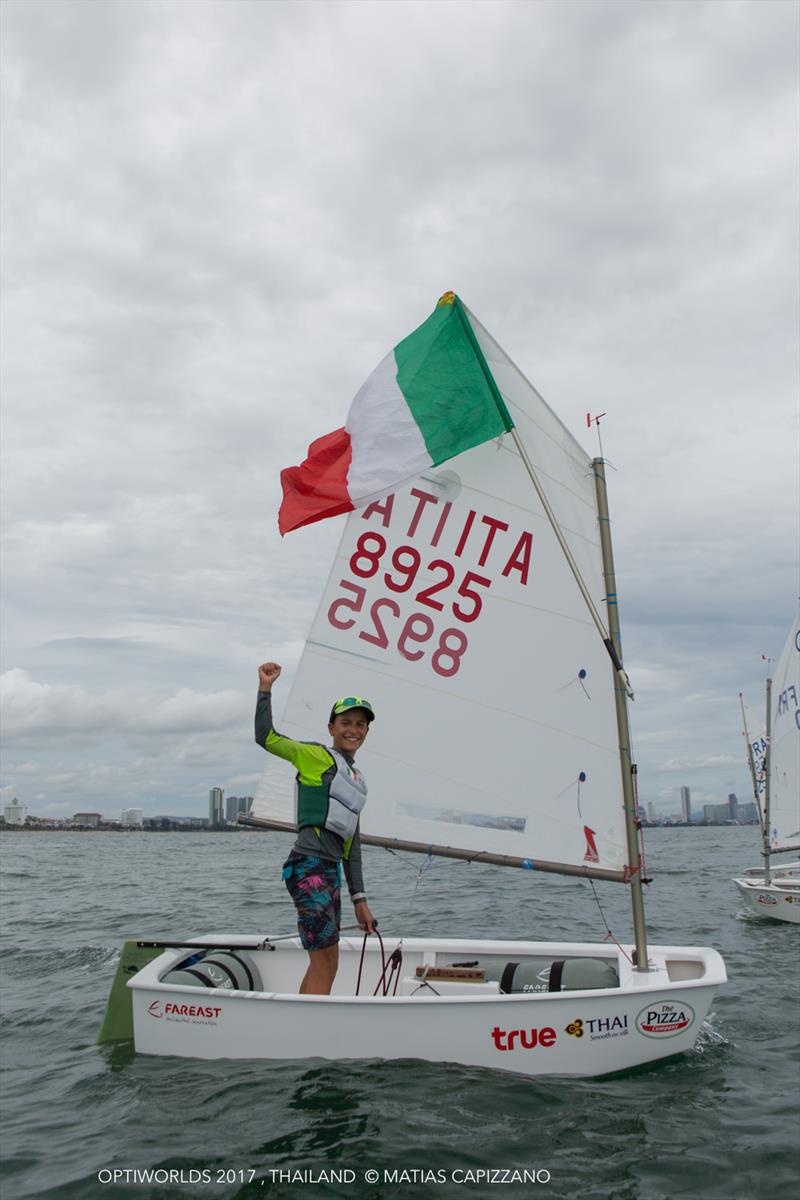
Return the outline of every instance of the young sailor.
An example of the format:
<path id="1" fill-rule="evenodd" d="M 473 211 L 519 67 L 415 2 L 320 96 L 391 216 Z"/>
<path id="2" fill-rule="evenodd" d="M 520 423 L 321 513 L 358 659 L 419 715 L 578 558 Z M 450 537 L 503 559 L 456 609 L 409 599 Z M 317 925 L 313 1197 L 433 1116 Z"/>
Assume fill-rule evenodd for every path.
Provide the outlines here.
<path id="1" fill-rule="evenodd" d="M 364 777 L 354 766 L 354 756 L 366 738 L 374 712 L 369 702 L 359 697 L 345 697 L 332 706 L 328 728 L 333 743 L 329 748 L 317 743 L 295 741 L 278 733 L 272 724 L 271 689 L 282 672 L 279 663 L 267 662 L 259 666 L 259 687 L 255 719 L 255 740 L 269 752 L 289 761 L 296 767 L 297 820 L 298 836 L 283 869 L 283 878 L 297 910 L 300 938 L 309 955 L 309 965 L 298 991 L 304 994 L 329 994 L 337 971 L 340 918 L 340 877 L 342 861 L 358 924 L 369 934 L 377 924 L 368 906 L 362 876 L 359 815 L 368 795 Z"/>

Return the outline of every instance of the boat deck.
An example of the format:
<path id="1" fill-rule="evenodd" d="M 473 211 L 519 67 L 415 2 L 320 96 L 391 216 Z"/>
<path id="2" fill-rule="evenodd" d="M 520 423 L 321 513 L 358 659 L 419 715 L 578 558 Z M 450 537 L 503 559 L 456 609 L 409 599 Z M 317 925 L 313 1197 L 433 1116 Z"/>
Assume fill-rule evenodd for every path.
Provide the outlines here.
<path id="1" fill-rule="evenodd" d="M 365 947 L 360 937 L 341 939 L 339 967 L 331 995 L 335 998 L 385 998 L 430 1000 L 595 991 L 612 991 L 619 988 L 702 979 L 706 972 L 704 952 L 681 949 L 672 957 L 663 954 L 665 948 L 654 949 L 649 972 L 637 972 L 629 959 L 633 949 L 602 946 L 596 944 L 460 941 L 384 938 L 384 955 L 376 938 L 369 938 Z M 214 935 L 196 939 L 205 944 L 248 946 L 247 951 L 237 951 L 258 973 L 253 991 L 275 995 L 296 996 L 309 961 L 298 939 L 269 942 L 267 938 Z M 142 972 L 150 984 L 206 994 L 209 986 L 198 979 L 196 988 L 183 977 L 169 978 L 194 956 L 188 948 L 168 951 Z M 403 957 L 393 972 L 390 955 L 399 946 Z M 207 950 L 206 957 L 213 962 L 215 950 Z M 221 986 L 231 989 L 230 981 Z"/>

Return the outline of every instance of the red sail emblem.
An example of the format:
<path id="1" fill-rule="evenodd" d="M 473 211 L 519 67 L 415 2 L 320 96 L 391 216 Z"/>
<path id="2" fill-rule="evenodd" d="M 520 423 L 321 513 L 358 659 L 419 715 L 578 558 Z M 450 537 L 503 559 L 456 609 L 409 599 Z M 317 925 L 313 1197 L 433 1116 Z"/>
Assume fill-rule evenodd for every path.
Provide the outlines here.
<path id="1" fill-rule="evenodd" d="M 588 862 L 599 863 L 599 856 L 595 841 L 595 831 L 591 830 L 588 826 L 584 826 L 584 832 L 586 840 L 586 852 L 584 856 L 584 861 Z"/>

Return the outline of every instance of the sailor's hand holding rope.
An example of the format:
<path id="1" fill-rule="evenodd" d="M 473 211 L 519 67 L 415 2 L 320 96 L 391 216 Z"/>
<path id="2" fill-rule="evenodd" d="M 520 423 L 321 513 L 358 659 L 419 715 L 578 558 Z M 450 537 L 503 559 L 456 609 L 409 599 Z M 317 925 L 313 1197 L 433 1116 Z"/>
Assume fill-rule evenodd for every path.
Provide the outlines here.
<path id="1" fill-rule="evenodd" d="M 366 933 L 370 934 L 377 931 L 377 922 L 370 910 L 367 903 L 366 898 L 362 899 L 357 899 L 353 900 L 355 916 L 360 928 Z"/>

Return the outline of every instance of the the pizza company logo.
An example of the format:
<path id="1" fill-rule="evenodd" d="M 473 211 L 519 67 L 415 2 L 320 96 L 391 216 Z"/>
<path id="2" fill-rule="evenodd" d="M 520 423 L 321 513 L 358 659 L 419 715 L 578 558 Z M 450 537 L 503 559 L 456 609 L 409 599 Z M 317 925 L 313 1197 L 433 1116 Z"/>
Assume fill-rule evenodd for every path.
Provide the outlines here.
<path id="1" fill-rule="evenodd" d="M 550 1027 L 545 1027 L 541 1029 L 534 1028 L 527 1030 L 513 1030 L 507 1031 L 495 1026 L 491 1034 L 496 1049 L 502 1051 L 512 1050 L 516 1048 L 529 1049 L 534 1049 L 538 1046 L 542 1048 L 550 1048 L 557 1040 L 556 1031 Z M 514 1045 L 519 1038 L 519 1047 Z"/>
<path id="2" fill-rule="evenodd" d="M 628 1035 L 628 1016 L 615 1014 L 607 1017 L 587 1018 L 577 1018 L 565 1027 L 565 1032 L 578 1040 L 588 1034 L 591 1040 L 600 1040 Z"/>
<path id="3" fill-rule="evenodd" d="M 636 1027 L 639 1032 L 648 1037 L 669 1037 L 678 1035 L 688 1029 L 694 1022 L 695 1014 L 691 1006 L 681 1000 L 677 1002 L 662 1000 L 657 1000 L 641 1010 L 636 1019 Z"/>
<path id="4" fill-rule="evenodd" d="M 189 1021 L 193 1023 L 207 1023 L 214 1022 L 219 1018 L 222 1008 L 217 1006 L 189 1004 L 182 1004 L 169 1001 L 163 1004 L 161 1000 L 156 999 L 148 1005 L 147 1011 L 150 1016 L 160 1019 Z"/>
<path id="5" fill-rule="evenodd" d="M 766 893 L 759 893 L 756 898 L 759 904 L 770 906 L 775 905 L 779 902 L 776 897 Z"/>

